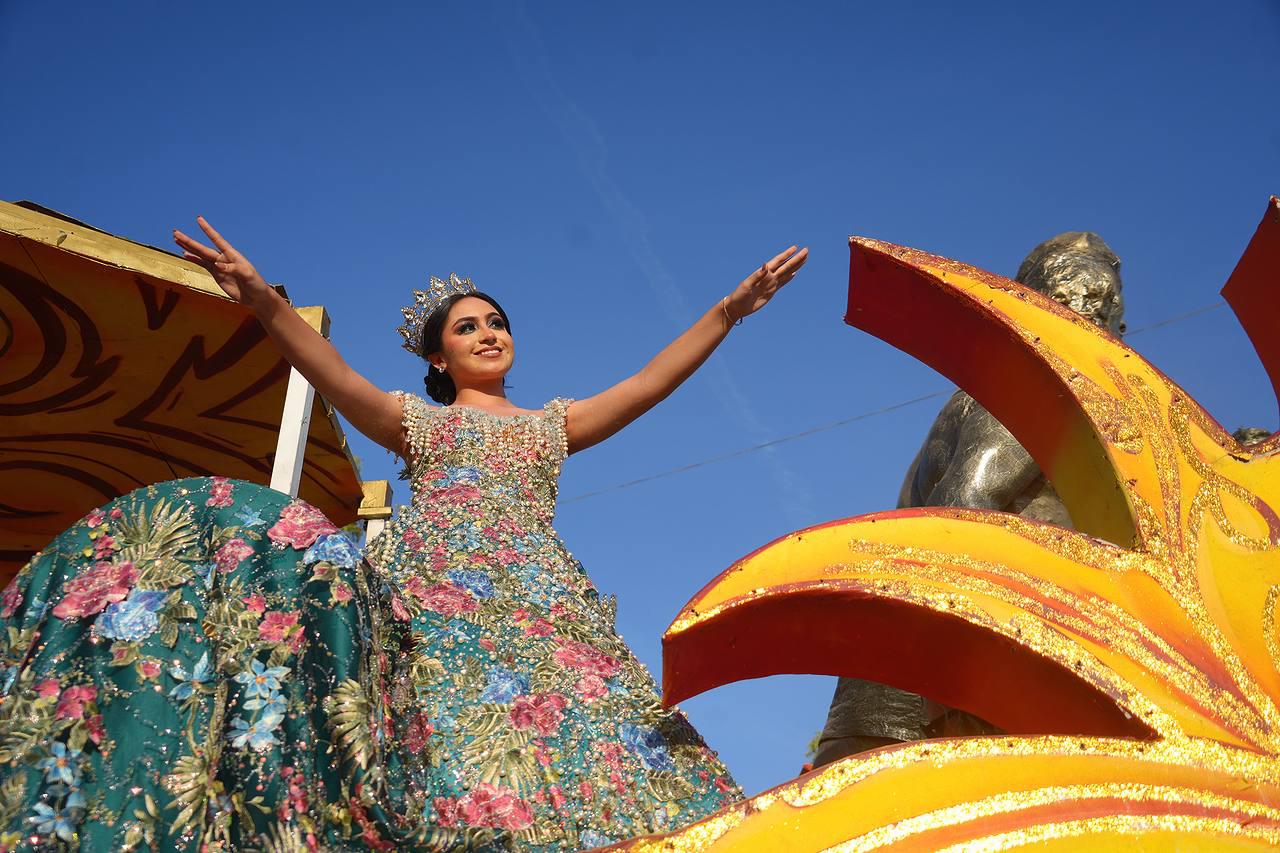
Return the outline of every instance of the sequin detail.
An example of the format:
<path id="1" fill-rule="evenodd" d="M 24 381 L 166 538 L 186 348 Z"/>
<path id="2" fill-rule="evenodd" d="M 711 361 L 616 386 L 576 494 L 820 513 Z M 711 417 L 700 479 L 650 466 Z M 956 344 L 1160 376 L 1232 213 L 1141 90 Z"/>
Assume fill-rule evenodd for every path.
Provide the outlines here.
<path id="1" fill-rule="evenodd" d="M 603 598 L 552 528 L 558 476 L 567 454 L 565 419 L 571 400 L 553 399 L 541 412 L 502 416 L 467 407 L 431 407 L 415 395 L 403 394 L 413 499 L 369 550 L 393 592 L 393 657 L 401 662 L 389 692 L 399 756 L 388 778 L 405 813 L 422 815 L 427 828 L 417 837 L 437 847 L 480 846 L 498 838 L 531 849 L 583 849 L 700 819 L 741 795 L 726 770 L 679 712 L 662 709 L 652 677 L 614 630 L 612 599 Z"/>

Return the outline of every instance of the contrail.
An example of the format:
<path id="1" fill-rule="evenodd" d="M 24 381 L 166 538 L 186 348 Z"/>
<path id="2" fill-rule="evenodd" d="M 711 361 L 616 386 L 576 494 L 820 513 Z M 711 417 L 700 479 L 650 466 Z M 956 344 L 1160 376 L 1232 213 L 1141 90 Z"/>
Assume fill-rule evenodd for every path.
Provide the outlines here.
<path id="1" fill-rule="evenodd" d="M 631 255 L 673 326 L 679 329 L 687 328 L 693 314 L 684 296 L 649 241 L 646 218 L 617 187 L 606 166 L 607 155 L 604 140 L 594 122 L 560 88 L 550 70 L 543 41 L 526 14 L 523 2 L 502 3 L 504 12 L 496 17 L 503 23 L 508 46 L 522 77 L 541 106 L 561 131 L 605 210 L 609 213 Z M 703 368 L 711 371 L 710 384 L 715 395 L 730 417 L 759 441 L 769 436 L 721 358 L 715 353 Z M 770 447 L 764 450 L 788 514 L 800 519 L 811 516 L 811 496 L 801 480 Z"/>

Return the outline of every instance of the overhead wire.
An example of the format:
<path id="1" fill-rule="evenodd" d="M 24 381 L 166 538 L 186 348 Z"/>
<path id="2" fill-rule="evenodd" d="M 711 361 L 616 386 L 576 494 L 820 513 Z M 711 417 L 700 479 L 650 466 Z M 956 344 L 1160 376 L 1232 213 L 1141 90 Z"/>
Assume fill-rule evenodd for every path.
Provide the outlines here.
<path id="1" fill-rule="evenodd" d="M 630 488 L 645 483 L 661 479 L 750 454 L 755 452 L 907 408 L 929 400 L 948 396 L 954 392 L 950 389 L 926 394 L 759 443 L 638 478 L 561 499 L 561 505 L 571 503 Z M 1226 305 L 1221 299 L 1189 311 L 1125 331 L 1126 338 L 1195 318 Z"/>

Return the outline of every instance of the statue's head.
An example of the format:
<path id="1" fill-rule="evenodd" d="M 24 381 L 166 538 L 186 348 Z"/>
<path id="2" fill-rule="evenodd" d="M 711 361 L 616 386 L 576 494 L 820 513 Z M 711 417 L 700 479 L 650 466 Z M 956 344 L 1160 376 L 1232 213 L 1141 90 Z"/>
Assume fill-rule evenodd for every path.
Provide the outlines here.
<path id="1" fill-rule="evenodd" d="M 1242 445 L 1250 445 L 1264 440 L 1268 438 L 1272 435 L 1271 431 L 1267 429 L 1258 427 L 1246 427 L 1237 428 L 1232 434 L 1235 439 Z"/>
<path id="2" fill-rule="evenodd" d="M 1022 263 L 1015 278 L 1019 282 L 1046 295 L 1098 325 L 1118 335 L 1124 332 L 1123 314 L 1124 308 L 1118 258 L 1101 237 L 1091 232 L 1065 232 L 1043 242 L 1030 252 Z"/>

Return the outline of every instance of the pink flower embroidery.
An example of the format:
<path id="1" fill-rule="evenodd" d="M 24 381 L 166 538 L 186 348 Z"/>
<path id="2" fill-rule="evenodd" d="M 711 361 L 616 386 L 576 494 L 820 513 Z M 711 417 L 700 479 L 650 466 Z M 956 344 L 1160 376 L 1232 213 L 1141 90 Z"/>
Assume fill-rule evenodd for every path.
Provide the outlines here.
<path id="1" fill-rule="evenodd" d="M 346 603 L 353 599 L 353 590 L 348 584 L 342 581 L 338 581 L 331 586 L 331 593 L 334 600 L 339 603 Z"/>
<path id="2" fill-rule="evenodd" d="M 583 676 L 575 685 L 575 689 L 579 697 L 589 703 L 608 694 L 607 684 L 598 676 L 591 673 Z"/>
<path id="3" fill-rule="evenodd" d="M 98 613 L 109 604 L 121 601 L 128 597 L 130 590 L 140 574 L 131 562 L 116 564 L 99 562 L 93 567 L 64 584 L 64 597 L 52 611 L 55 616 L 62 619 L 78 618 Z"/>
<path id="4" fill-rule="evenodd" d="M 458 801 L 451 798 L 436 797 L 433 802 L 433 807 L 436 813 L 436 820 L 442 827 L 451 828 L 456 827 L 459 819 L 458 806 Z"/>
<path id="5" fill-rule="evenodd" d="M 103 719 L 101 714 L 94 714 L 85 720 L 87 730 L 91 741 L 96 744 L 100 744 L 105 736 L 105 729 L 103 723 Z"/>
<path id="6" fill-rule="evenodd" d="M 82 717 L 86 703 L 96 700 L 96 688 L 92 685 L 76 685 L 66 689 L 60 698 L 55 713 L 57 719 L 76 719 Z"/>
<path id="7" fill-rule="evenodd" d="M 422 551 L 425 547 L 425 543 L 420 533 L 407 527 L 402 534 L 402 540 L 407 547 L 414 551 Z"/>
<path id="8" fill-rule="evenodd" d="M 551 605 L 550 614 L 553 619 L 564 619 L 568 621 L 577 621 L 578 615 L 564 607 L 563 605 L 558 602 Z"/>
<path id="9" fill-rule="evenodd" d="M 555 734 L 563 717 L 563 711 L 567 703 L 562 695 L 551 693 L 515 697 L 509 717 L 514 728 L 521 731 L 532 727 L 542 736 L 551 736 Z"/>
<path id="10" fill-rule="evenodd" d="M 281 769 L 281 775 L 288 783 L 288 803 L 282 803 L 278 810 L 281 819 L 286 821 L 292 818 L 294 813 L 305 814 L 309 808 L 309 798 L 305 785 L 305 776 L 289 765 Z M 316 845 L 309 841 L 309 849 L 318 849 Z"/>
<path id="11" fill-rule="evenodd" d="M 400 621 L 410 621 L 411 616 L 408 610 L 399 596 L 393 596 L 391 600 L 391 608 L 393 616 Z"/>
<path id="12" fill-rule="evenodd" d="M 614 769 L 620 769 L 623 750 L 623 748 L 620 744 L 612 742 L 598 742 L 596 752 Z"/>
<path id="13" fill-rule="evenodd" d="M 37 684 L 36 688 L 39 698 L 45 698 L 56 697 L 59 693 L 61 688 L 59 682 L 53 678 L 47 678 Z"/>
<path id="14" fill-rule="evenodd" d="M 102 535 L 94 541 L 93 552 L 94 558 L 98 560 L 104 560 L 109 558 L 112 553 L 116 550 L 116 544 L 114 538 L 109 535 Z"/>
<path id="15" fill-rule="evenodd" d="M 458 799 L 456 805 L 456 815 L 467 825 L 501 828 L 513 831 L 523 830 L 532 824 L 533 816 L 531 807 L 511 791 L 493 784 L 481 782 L 471 791 Z"/>
<path id="16" fill-rule="evenodd" d="M 554 809 L 559 810 L 563 809 L 567 801 L 558 785 L 552 785 L 548 791 L 551 803 Z"/>
<path id="17" fill-rule="evenodd" d="M 295 501 L 284 508 L 277 523 L 268 530 L 268 537 L 276 543 L 287 544 L 298 550 L 306 549 L 321 535 L 336 532 L 337 528 L 317 509 L 301 501 Z"/>
<path id="18" fill-rule="evenodd" d="M 479 605 L 468 591 L 448 581 L 435 584 L 427 588 L 418 576 L 413 576 L 405 584 L 405 589 L 421 601 L 424 607 L 447 617 L 452 617 L 461 613 L 475 611 Z"/>
<path id="19" fill-rule="evenodd" d="M 123 513 L 121 509 L 116 507 L 110 511 L 109 515 L 113 520 L 117 520 L 123 517 Z"/>
<path id="20" fill-rule="evenodd" d="M 256 593 L 242 598 L 242 603 L 246 604 L 246 610 L 251 613 L 260 615 L 265 612 L 266 603 L 264 596 L 259 593 Z"/>
<path id="21" fill-rule="evenodd" d="M 162 668 L 160 664 L 153 660 L 143 660 L 138 663 L 137 667 L 139 672 L 142 677 L 149 680 L 157 678 L 161 674 Z"/>
<path id="22" fill-rule="evenodd" d="M 587 644 L 579 641 L 564 641 L 554 654 L 557 661 L 567 668 L 575 669 L 586 675 L 596 675 L 602 678 L 612 677 L 621 668 L 617 660 Z"/>
<path id="23" fill-rule="evenodd" d="M 233 506 L 233 500 L 232 495 L 233 487 L 226 477 L 211 477 L 210 497 L 206 500 L 206 506 L 223 508 Z"/>
<path id="24" fill-rule="evenodd" d="M 404 741 L 407 748 L 413 753 L 420 753 L 426 746 L 429 738 L 435 731 L 428 715 L 424 712 L 419 712 L 412 720 L 407 728 Z"/>
<path id="25" fill-rule="evenodd" d="M 9 618 L 23 602 L 24 598 L 22 594 L 17 588 L 16 582 L 11 582 L 0 596 L 0 618 Z"/>
<path id="26" fill-rule="evenodd" d="M 85 516 L 84 523 L 89 527 L 97 527 L 103 524 L 106 518 L 105 514 L 100 508 L 96 508 Z"/>
<path id="27" fill-rule="evenodd" d="M 433 491 L 430 496 L 430 500 L 444 504 L 456 506 L 476 501 L 481 498 L 481 491 L 474 486 L 463 483 L 456 483 L 446 488 Z"/>
<path id="28" fill-rule="evenodd" d="M 537 618 L 522 627 L 527 636 L 542 637 L 551 636 L 554 632 L 554 625 L 543 618 Z"/>
<path id="29" fill-rule="evenodd" d="M 215 552 L 214 561 L 218 571 L 224 574 L 231 572 L 246 558 L 253 554 L 253 548 L 246 543 L 244 539 L 237 537 L 228 541 Z"/>
<path id="30" fill-rule="evenodd" d="M 259 626 L 259 638 L 265 642 L 278 644 L 284 642 L 294 631 L 298 630 L 298 623 L 299 615 L 297 611 L 284 612 L 280 611 L 271 611 L 266 613 L 262 622 Z"/>

